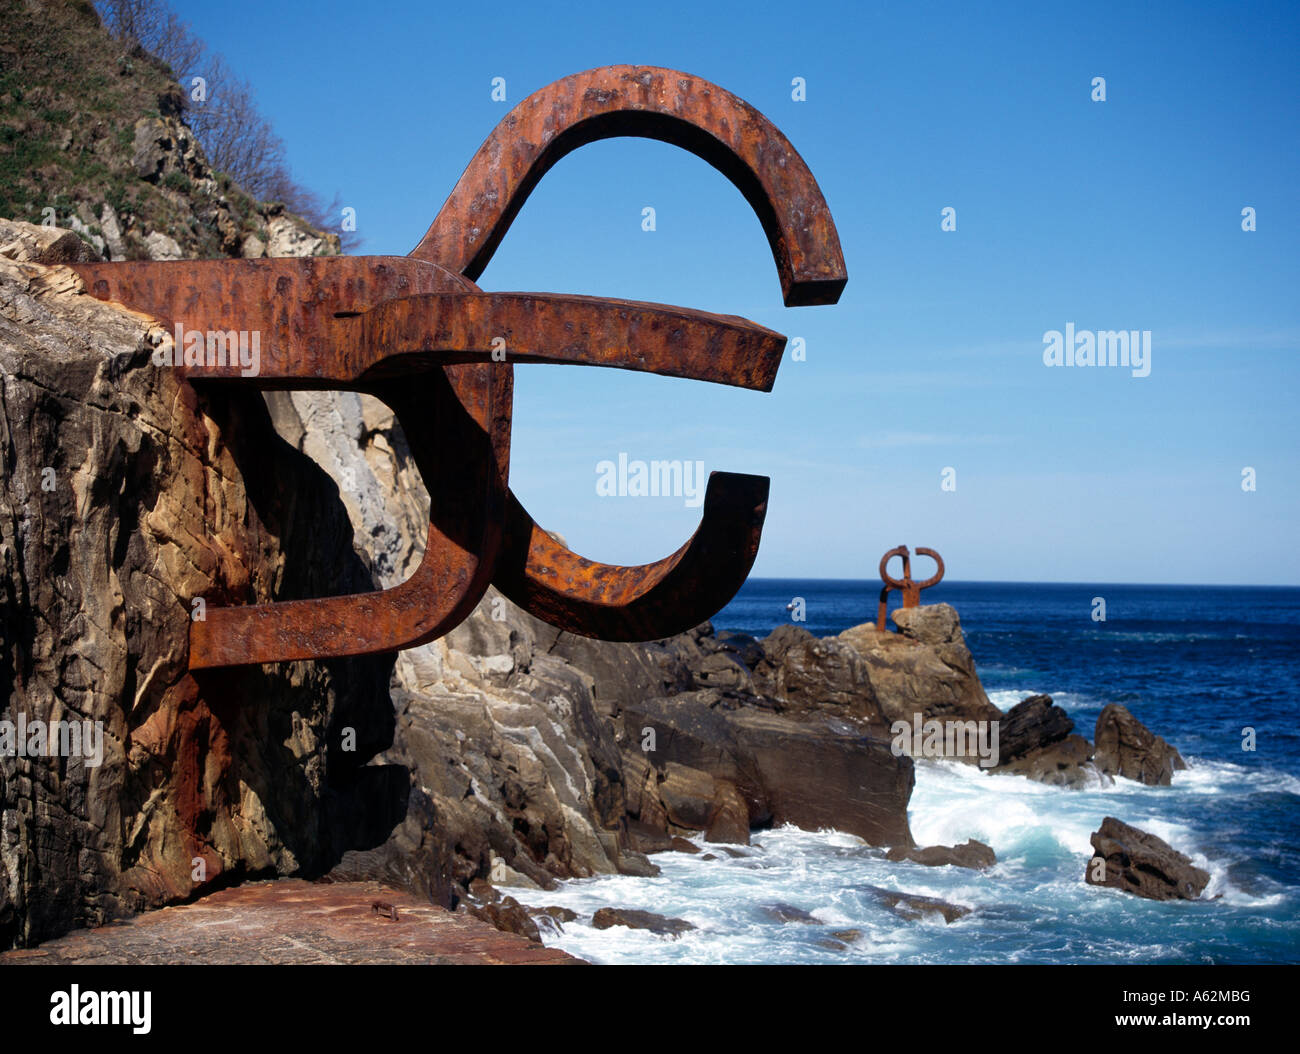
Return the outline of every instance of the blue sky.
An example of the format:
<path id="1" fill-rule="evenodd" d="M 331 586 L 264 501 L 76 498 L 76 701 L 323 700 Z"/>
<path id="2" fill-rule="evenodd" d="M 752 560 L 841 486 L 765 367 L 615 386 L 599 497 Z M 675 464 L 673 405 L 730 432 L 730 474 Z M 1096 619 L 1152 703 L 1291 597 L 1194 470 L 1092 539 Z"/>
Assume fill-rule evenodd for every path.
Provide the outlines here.
<path id="1" fill-rule="evenodd" d="M 406 254 L 417 242 L 480 143 L 516 101 L 565 74 L 618 62 L 671 66 L 714 81 L 760 108 L 792 141 L 815 174 L 836 220 L 850 276 L 839 306 L 785 309 L 761 227 L 739 193 L 703 161 L 660 143 L 627 139 L 589 145 L 558 163 L 530 198 L 479 283 L 488 290 L 541 290 L 649 300 L 745 316 L 807 343 L 807 361 L 786 360 L 769 395 L 618 371 L 524 365 L 517 368 L 512 486 L 536 518 L 593 559 L 637 564 L 672 552 L 694 529 L 699 513 L 679 498 L 597 497 L 597 462 L 607 458 L 703 460 L 706 468 L 770 475 L 772 496 L 756 576 L 871 577 L 883 551 L 901 543 L 939 548 L 952 579 L 1298 584 L 1300 325 L 1300 7 L 1268 4 L 1056 5 L 770 4 L 573 5 L 562 15 L 521 4 L 178 3 L 175 10 L 254 87 L 259 105 L 284 139 L 298 180 L 355 208 L 365 253 Z M 1072 322 L 1081 330 L 1151 330 L 1152 372 L 1045 367 L 1042 334 Z M 490 100 L 491 79 L 506 78 L 507 103 Z M 956 209 L 957 231 L 940 231 L 941 209 Z M 807 101 L 791 100 L 791 78 L 806 78 Z M 641 230 L 642 207 L 655 207 L 656 231 Z M 1106 78 L 1106 102 L 1090 99 L 1095 76 Z M 1257 231 L 1240 229 L 1245 206 L 1256 209 Z M 1256 470 L 1257 490 L 1242 491 L 1243 467 Z M 956 490 L 940 489 L 943 468 L 956 469 Z"/>

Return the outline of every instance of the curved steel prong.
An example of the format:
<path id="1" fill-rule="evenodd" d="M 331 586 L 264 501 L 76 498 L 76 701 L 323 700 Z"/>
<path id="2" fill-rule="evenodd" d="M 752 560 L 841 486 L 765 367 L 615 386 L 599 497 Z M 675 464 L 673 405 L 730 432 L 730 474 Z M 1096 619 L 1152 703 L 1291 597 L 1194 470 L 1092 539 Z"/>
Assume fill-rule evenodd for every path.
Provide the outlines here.
<path id="1" fill-rule="evenodd" d="M 502 535 L 509 453 L 512 371 L 486 366 L 452 366 L 430 374 L 416 392 L 396 385 L 374 392 L 392 406 L 402 424 L 431 498 L 429 537 L 421 562 L 412 576 L 396 587 L 371 593 L 208 609 L 205 621 L 190 623 L 190 669 L 390 652 L 428 642 L 450 631 L 472 611 L 489 584 Z"/>
<path id="2" fill-rule="evenodd" d="M 910 551 L 906 545 L 900 545 L 888 551 L 882 556 L 879 566 L 879 573 L 881 578 L 888 586 L 901 591 L 911 584 L 910 567 Z M 887 568 L 890 560 L 896 556 L 901 556 L 903 563 L 903 580 L 896 579 L 889 575 Z"/>
<path id="3" fill-rule="evenodd" d="M 720 171 L 741 191 L 759 218 L 769 242 L 787 306 L 836 303 L 848 278 L 837 234 L 827 203 L 806 164 L 785 136 L 758 111 L 733 94 L 701 78 L 659 67 L 621 65 L 599 68 L 566 77 L 530 95 L 511 110 L 475 154 L 426 234 L 411 253 L 477 281 L 520 208 L 540 179 L 557 161 L 578 147 L 602 139 L 627 136 L 660 140 L 692 152 Z"/>
<path id="4" fill-rule="evenodd" d="M 914 583 L 915 587 L 918 591 L 935 585 L 943 578 L 945 571 L 944 563 L 941 556 L 933 549 L 925 547 L 917 547 L 915 554 L 928 556 L 934 560 L 937 570 L 931 577 Z"/>
<path id="5" fill-rule="evenodd" d="M 670 556 L 653 563 L 636 566 L 609 565 L 588 560 L 567 549 L 534 522 L 511 492 L 508 500 L 506 531 L 493 582 L 504 595 L 542 620 L 575 634 L 615 641 L 658 640 L 689 630 L 710 618 L 729 601 L 744 582 L 756 556 L 767 503 L 769 483 L 768 477 L 716 472 L 708 480 L 700 526 L 688 542 Z"/>
<path id="6" fill-rule="evenodd" d="M 392 372 L 411 374 L 412 361 L 426 354 L 431 364 L 498 359 L 500 363 L 541 363 L 604 366 L 770 391 L 786 345 L 786 337 L 742 318 L 642 302 L 555 294 L 475 292 L 395 298 L 381 303 L 357 319 L 339 320 L 340 338 L 351 346 L 331 358 L 348 362 L 349 382 L 365 382 Z"/>

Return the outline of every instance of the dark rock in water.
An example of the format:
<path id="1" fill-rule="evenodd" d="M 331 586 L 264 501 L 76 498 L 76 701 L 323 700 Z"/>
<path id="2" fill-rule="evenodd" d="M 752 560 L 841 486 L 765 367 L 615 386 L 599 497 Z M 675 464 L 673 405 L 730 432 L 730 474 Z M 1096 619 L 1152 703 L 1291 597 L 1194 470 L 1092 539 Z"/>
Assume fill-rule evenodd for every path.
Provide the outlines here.
<path id="1" fill-rule="evenodd" d="M 670 843 L 670 851 L 691 854 L 699 854 L 701 851 L 700 847 L 686 839 L 679 836 L 672 836 Z"/>
<path id="2" fill-rule="evenodd" d="M 533 919 L 537 927 L 543 943 L 549 938 L 555 939 L 561 937 L 564 933 L 564 926 L 558 919 L 546 914 L 539 914 L 533 913 Z"/>
<path id="3" fill-rule="evenodd" d="M 570 909 L 560 906 L 548 906 L 536 909 L 531 909 L 531 913 L 536 917 L 538 915 L 544 915 L 562 923 L 574 921 L 579 918 L 579 914 Z"/>
<path id="4" fill-rule="evenodd" d="M 1095 761 L 1102 772 L 1135 780 L 1150 785 L 1170 785 L 1173 772 L 1187 767 L 1179 752 L 1162 738 L 1152 733 L 1121 704 L 1108 704 L 1099 715 L 1095 731 Z"/>
<path id="5" fill-rule="evenodd" d="M 773 920 L 784 923 L 817 924 L 821 921 L 807 911 L 784 902 L 774 902 L 760 906 L 762 912 Z"/>
<path id="6" fill-rule="evenodd" d="M 638 820 L 630 820 L 627 826 L 627 835 L 630 846 L 643 854 L 652 854 L 671 851 L 674 837 L 665 831 L 651 826 Z"/>
<path id="7" fill-rule="evenodd" d="M 549 906 L 540 908 L 529 907 L 526 910 L 537 926 L 540 934 L 558 937 L 564 933 L 564 923 L 574 921 L 579 918 L 579 914 L 567 908 L 557 906 Z"/>
<path id="8" fill-rule="evenodd" d="M 678 819 L 698 823 L 703 813 L 705 784 L 681 779 L 681 769 L 696 769 L 716 781 L 730 782 L 747 805 L 749 825 L 793 824 L 807 829 L 832 828 L 857 835 L 873 845 L 913 844 L 906 824 L 906 807 L 914 779 L 912 759 L 893 755 L 888 737 L 818 711 L 779 714 L 728 701 L 717 693 L 708 690 L 684 693 L 668 698 L 627 702 L 621 714 L 627 740 L 636 741 L 646 727 L 656 731 L 657 750 L 651 753 L 652 764 L 624 752 L 625 764 L 647 766 L 650 780 L 678 781 L 674 804 Z M 631 779 L 629 812 L 635 799 L 643 823 L 656 809 L 654 796 Z M 732 839 L 741 835 L 738 814 L 730 826 Z M 687 810 L 686 792 L 696 795 L 694 811 Z"/>
<path id="9" fill-rule="evenodd" d="M 606 929 L 616 926 L 648 930 L 656 934 L 677 937 L 697 927 L 687 921 L 641 910 L 606 907 L 600 909 L 594 914 L 592 923 L 595 929 Z"/>
<path id="10" fill-rule="evenodd" d="M 707 826 L 713 813 L 714 779 L 708 772 L 667 760 L 658 777 L 658 791 L 670 823 L 679 828 L 698 830 Z"/>
<path id="11" fill-rule="evenodd" d="M 999 734 L 999 754 L 1001 763 L 1005 764 L 1066 738 L 1073 731 L 1074 722 L 1063 709 L 1056 706 L 1050 696 L 1041 694 L 1028 697 L 1012 708 L 1002 717 Z"/>
<path id="12" fill-rule="evenodd" d="M 626 807 L 629 818 L 627 827 L 632 844 L 646 852 L 662 852 L 672 848 L 673 831 L 693 832 L 703 830 L 708 841 L 749 844 L 749 806 L 732 782 L 712 775 L 703 769 L 663 759 L 664 754 L 656 752 L 660 765 L 652 765 L 644 754 L 629 752 L 624 757 L 624 773 L 627 785 Z"/>
<path id="13" fill-rule="evenodd" d="M 831 936 L 837 940 L 847 943 L 852 943 L 861 938 L 861 931 L 858 929 L 845 929 L 843 930 L 832 931 Z"/>
<path id="14" fill-rule="evenodd" d="M 1089 884 L 1112 887 L 1142 897 L 1158 900 L 1179 899 L 1194 900 L 1200 897 L 1210 879 L 1209 873 L 1195 866 L 1187 856 L 1174 849 L 1161 839 L 1112 817 L 1105 817 L 1098 831 L 1093 833 L 1090 840 L 1096 855 L 1087 862 L 1084 880 Z"/>
<path id="15" fill-rule="evenodd" d="M 661 873 L 661 869 L 640 852 L 628 849 L 623 849 L 617 853 L 616 866 L 619 874 L 635 877 L 655 877 Z"/>
<path id="16" fill-rule="evenodd" d="M 1075 788 L 1104 785 L 1112 781 L 1092 763 L 1093 749 L 1086 739 L 1073 733 L 1074 722 L 1063 709 L 1055 705 L 1050 695 L 1034 695 L 1025 699 L 1008 711 L 1001 721 L 999 735 L 999 764 L 993 770 L 998 773 L 1020 775 L 1051 785 Z"/>
<path id="17" fill-rule="evenodd" d="M 972 839 L 960 845 L 950 847 L 946 846 L 934 846 L 922 848 L 893 847 L 887 854 L 887 859 L 894 861 L 908 860 L 926 866 L 955 866 L 983 870 L 996 864 L 996 856 L 992 847 Z"/>
<path id="18" fill-rule="evenodd" d="M 1113 784 L 1113 779 L 1100 771 L 1093 762 L 1093 747 L 1082 736 L 1071 734 L 1064 738 L 1032 751 L 996 768 L 995 772 L 1019 775 L 1051 785 L 1078 789 Z"/>
<path id="19" fill-rule="evenodd" d="M 873 900 L 888 908 L 901 917 L 910 921 L 921 919 L 930 914 L 938 914 L 944 918 L 945 923 L 949 924 L 969 914 L 971 909 L 936 898 L 890 890 L 874 886 L 869 885 L 858 887 Z"/>
<path id="20" fill-rule="evenodd" d="M 512 897 L 504 896 L 499 900 L 479 906 L 469 905 L 468 910 L 470 915 L 492 924 L 499 930 L 524 936 L 533 941 L 541 944 L 541 937 L 537 924 L 526 909 Z"/>
<path id="21" fill-rule="evenodd" d="M 732 782 L 720 779 L 715 781 L 714 809 L 704 839 L 711 843 L 749 844 L 749 813 L 746 801 Z"/>

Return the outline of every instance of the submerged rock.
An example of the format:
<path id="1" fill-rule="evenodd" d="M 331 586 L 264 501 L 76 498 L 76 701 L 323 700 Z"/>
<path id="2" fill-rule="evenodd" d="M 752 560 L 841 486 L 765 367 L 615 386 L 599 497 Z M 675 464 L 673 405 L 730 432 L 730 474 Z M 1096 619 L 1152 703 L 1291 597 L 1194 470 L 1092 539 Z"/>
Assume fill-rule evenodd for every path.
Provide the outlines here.
<path id="1" fill-rule="evenodd" d="M 886 889 L 881 887 L 868 885 L 858 887 L 873 900 L 892 911 L 897 915 L 909 921 L 919 920 L 929 915 L 940 915 L 947 925 L 969 914 L 971 909 L 936 898 Z"/>
<path id="2" fill-rule="evenodd" d="M 610 907 L 604 907 L 595 912 L 592 922 L 593 927 L 597 929 L 606 929 L 616 926 L 638 929 L 644 929 L 656 934 L 677 937 L 696 928 L 693 924 L 685 920 L 636 909 L 622 909 Z"/>
<path id="3" fill-rule="evenodd" d="M 926 866 L 955 866 L 981 870 L 993 866 L 996 862 L 996 855 L 991 847 L 981 842 L 971 839 L 961 845 L 953 846 L 933 846 L 921 848 L 894 847 L 887 854 L 887 859 L 894 861 L 906 860 Z"/>
<path id="4" fill-rule="evenodd" d="M 760 909 L 768 918 L 781 923 L 816 924 L 820 922 L 812 913 L 784 902 L 774 902 L 769 904 L 762 905 Z"/>
<path id="5" fill-rule="evenodd" d="M 1174 849 L 1161 839 L 1112 817 L 1105 817 L 1098 831 L 1092 834 L 1090 840 L 1095 852 L 1085 868 L 1085 880 L 1088 884 L 1112 887 L 1145 898 L 1158 900 L 1179 899 L 1193 900 L 1199 898 L 1211 879 L 1209 873 L 1195 866 L 1187 856 Z"/>
<path id="6" fill-rule="evenodd" d="M 560 906 L 548 906 L 537 909 L 530 909 L 533 915 L 544 915 L 560 923 L 575 921 L 579 918 L 578 913 L 570 909 Z"/>

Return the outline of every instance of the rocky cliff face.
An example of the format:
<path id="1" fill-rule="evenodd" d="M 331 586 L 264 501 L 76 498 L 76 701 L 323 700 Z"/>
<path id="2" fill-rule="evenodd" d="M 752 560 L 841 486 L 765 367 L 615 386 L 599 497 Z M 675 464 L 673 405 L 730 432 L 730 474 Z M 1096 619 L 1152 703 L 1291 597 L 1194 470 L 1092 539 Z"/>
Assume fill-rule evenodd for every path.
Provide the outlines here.
<path id="1" fill-rule="evenodd" d="M 406 770 L 364 765 L 389 740 L 394 719 L 387 690 L 391 661 L 293 665 L 224 673 L 201 684 L 186 673 L 187 629 L 195 597 L 240 602 L 368 588 L 371 576 L 352 548 L 351 528 L 330 479 L 278 437 L 259 395 L 236 395 L 211 406 L 150 359 L 160 334 L 151 321 L 82 296 L 72 272 L 33 262 L 81 252 L 77 239 L 48 228 L 5 224 L 0 231 L 0 524 L 0 694 L 5 722 L 25 725 L 28 742 L 0 741 L 0 839 L 0 943 L 26 942 L 166 901 L 245 875 L 320 871 L 349 847 L 383 840 L 406 813 L 413 792 Z M 33 736 L 74 726 L 99 742 L 99 756 L 66 756 Z M 341 750 L 342 729 L 357 729 L 356 750 Z"/>

